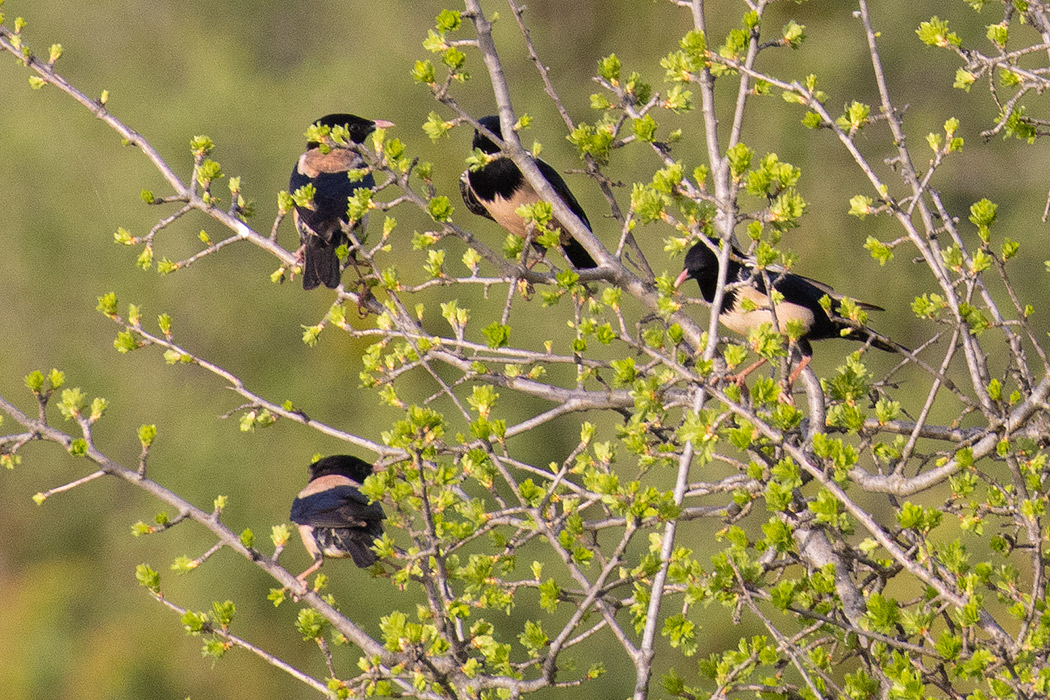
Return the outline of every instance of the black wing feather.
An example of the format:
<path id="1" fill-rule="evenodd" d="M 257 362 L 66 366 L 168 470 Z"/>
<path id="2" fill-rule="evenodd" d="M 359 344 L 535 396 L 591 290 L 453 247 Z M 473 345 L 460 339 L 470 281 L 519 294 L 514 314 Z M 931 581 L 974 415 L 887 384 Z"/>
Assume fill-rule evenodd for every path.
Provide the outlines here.
<path id="1" fill-rule="evenodd" d="M 542 160 L 536 159 L 535 161 L 541 173 L 544 177 L 565 203 L 583 222 L 589 230 L 592 230 L 588 217 L 572 193 L 567 184 L 560 174 L 551 166 Z"/>
<path id="2" fill-rule="evenodd" d="M 379 504 L 370 504 L 369 499 L 354 487 L 344 485 L 302 498 L 296 498 L 292 505 L 290 516 L 290 520 L 298 524 L 308 525 L 319 528 L 372 528 L 383 520 L 385 516 Z"/>
<path id="3" fill-rule="evenodd" d="M 305 245 L 303 279 L 304 289 L 311 289 L 323 283 L 330 288 L 338 287 L 340 279 L 340 268 L 336 248 L 349 242 L 343 232 L 343 226 L 349 223 L 347 212 L 348 200 L 358 188 L 374 188 L 374 178 L 370 172 L 362 178 L 352 182 L 345 171 L 329 173 L 323 172 L 312 178 L 299 171 L 298 164 L 293 169 L 289 182 L 289 192 L 293 193 L 300 188 L 310 184 L 314 185 L 315 193 L 312 208 L 296 207 L 296 222 L 301 242 Z"/>
<path id="4" fill-rule="evenodd" d="M 860 325 L 837 314 L 833 304 L 830 314 L 826 312 L 819 302 L 826 294 L 836 302 L 844 298 L 829 286 L 799 275 L 784 272 L 773 280 L 773 286 L 784 296 L 787 301 L 808 307 L 814 312 L 814 325 L 807 334 L 810 339 L 823 339 L 841 337 L 868 343 L 879 350 L 896 353 L 901 351 L 903 347 L 866 326 Z M 864 310 L 884 310 L 872 304 L 856 302 Z M 850 331 L 843 335 L 846 330 Z"/>
<path id="5" fill-rule="evenodd" d="M 588 230 L 592 230 L 588 217 L 562 177 L 555 169 L 544 161 L 536 159 L 536 161 L 541 173 L 571 211 L 579 217 Z M 565 256 L 576 269 L 591 269 L 599 267 L 592 257 L 580 243 L 564 231 L 561 240 L 561 249 Z"/>
<path id="6" fill-rule="evenodd" d="M 462 198 L 468 210 L 472 213 L 489 219 L 495 221 L 494 217 L 490 213 L 478 198 L 470 184 L 469 180 L 470 170 L 462 172 L 459 182 L 460 190 Z"/>

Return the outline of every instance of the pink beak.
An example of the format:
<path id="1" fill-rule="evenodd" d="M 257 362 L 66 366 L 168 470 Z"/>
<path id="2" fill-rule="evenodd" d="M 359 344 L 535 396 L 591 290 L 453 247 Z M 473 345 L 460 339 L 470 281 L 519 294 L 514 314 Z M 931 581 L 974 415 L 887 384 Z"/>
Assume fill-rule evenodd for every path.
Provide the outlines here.
<path id="1" fill-rule="evenodd" d="M 374 120 L 374 123 L 377 128 L 388 128 L 396 126 L 393 122 L 382 120 Z"/>
<path id="2" fill-rule="evenodd" d="M 690 276 L 689 271 L 686 269 L 679 275 L 675 282 L 674 286 L 677 290 Z"/>

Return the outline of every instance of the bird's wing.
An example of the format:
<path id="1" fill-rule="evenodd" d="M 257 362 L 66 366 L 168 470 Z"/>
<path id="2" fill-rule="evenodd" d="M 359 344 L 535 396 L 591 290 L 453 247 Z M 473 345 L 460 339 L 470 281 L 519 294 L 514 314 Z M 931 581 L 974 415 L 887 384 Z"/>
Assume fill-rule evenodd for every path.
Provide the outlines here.
<path id="1" fill-rule="evenodd" d="M 345 149 L 337 149 L 330 152 L 327 157 L 339 154 L 339 158 L 328 163 L 314 159 L 306 161 L 305 156 L 298 161 L 289 179 L 289 192 L 293 193 L 302 187 L 312 183 L 315 189 L 313 208 L 295 207 L 301 220 L 314 234 L 327 240 L 338 227 L 332 223 L 338 221 L 347 222 L 348 199 L 360 188 L 372 188 L 376 185 L 371 172 L 352 182 L 347 173 L 349 168 L 359 168 L 365 163 L 357 154 Z M 341 154 L 350 153 L 355 158 L 349 159 Z"/>
<path id="2" fill-rule="evenodd" d="M 767 271 L 775 289 L 779 291 L 788 299 L 817 303 L 825 294 L 835 301 L 841 301 L 847 298 L 853 299 L 858 307 L 865 310 L 885 311 L 883 307 L 854 299 L 835 290 L 829 285 L 818 280 L 786 271 L 781 267 L 770 266 Z M 761 277 L 755 269 L 749 266 L 749 270 L 753 276 L 755 286 L 764 292 L 764 285 Z"/>
<path id="3" fill-rule="evenodd" d="M 792 275 L 805 281 L 827 294 L 833 299 L 841 301 L 846 298 L 853 298 L 836 291 L 829 285 L 814 279 L 800 275 Z M 854 299 L 853 300 L 859 308 L 866 310 L 884 311 L 884 307 Z"/>
<path id="4" fill-rule="evenodd" d="M 469 180 L 470 170 L 462 172 L 459 182 L 460 190 L 462 198 L 469 211 L 476 215 L 482 216 L 494 221 L 494 218 L 485 207 L 475 194 L 470 184 Z"/>
<path id="5" fill-rule="evenodd" d="M 537 159 L 535 161 L 541 173 L 570 209 L 582 220 L 590 231 L 591 225 L 586 214 L 570 190 L 567 184 L 559 173 L 551 166 L 544 161 Z"/>
<path id="6" fill-rule="evenodd" d="M 769 272 L 773 287 L 783 295 L 786 301 L 812 308 L 815 307 L 820 308 L 820 299 L 827 295 L 833 298 L 842 298 L 834 290 L 824 284 L 802 276 L 785 272 L 778 274 Z"/>
<path id="7" fill-rule="evenodd" d="M 289 519 L 298 524 L 330 528 L 367 527 L 384 519 L 385 516 L 379 504 L 370 504 L 368 498 L 355 488 L 350 486 L 339 486 L 302 498 L 297 498 L 293 503 Z"/>

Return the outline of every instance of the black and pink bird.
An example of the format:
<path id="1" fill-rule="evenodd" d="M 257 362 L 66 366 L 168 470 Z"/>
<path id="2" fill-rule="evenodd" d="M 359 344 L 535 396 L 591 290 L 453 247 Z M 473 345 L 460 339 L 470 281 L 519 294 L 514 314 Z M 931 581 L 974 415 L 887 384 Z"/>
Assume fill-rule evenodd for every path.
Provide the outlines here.
<path id="1" fill-rule="evenodd" d="M 462 197 L 468 209 L 473 213 L 493 220 L 511 234 L 525 238 L 528 231 L 525 220 L 515 212 L 519 207 L 542 201 L 540 197 L 510 158 L 502 154 L 499 146 L 479 130 L 475 130 L 472 146 L 493 158 L 479 169 L 465 171 L 459 180 Z M 576 269 L 597 268 L 597 263 L 578 241 L 567 233 L 567 228 L 555 218 L 548 225 L 551 230 L 560 230 L 559 245 L 564 255 Z M 559 173 L 547 163 L 539 159 L 533 159 L 541 173 L 565 204 L 590 230 L 591 226 L 587 216 Z M 493 115 L 479 119 L 479 123 L 495 135 L 503 138 L 499 118 Z"/>
<path id="2" fill-rule="evenodd" d="M 294 217 L 301 244 L 300 252 L 303 264 L 302 287 L 308 290 L 323 284 L 329 288 L 338 287 L 341 276 L 340 263 L 336 249 L 349 242 L 346 233 L 349 229 L 348 200 L 358 188 L 374 188 L 375 182 L 371 172 L 356 180 L 350 180 L 348 172 L 363 168 L 365 164 L 360 155 L 351 149 L 337 146 L 324 150 L 318 141 L 310 141 L 293 169 L 289 183 L 289 192 L 293 193 L 307 185 L 313 185 L 315 192 L 311 206 L 295 206 Z M 331 128 L 342 126 L 347 129 L 350 141 L 359 145 L 378 127 L 386 128 L 394 125 L 390 122 L 366 119 L 350 114 L 328 114 L 313 123 Z M 354 223 L 353 229 L 359 237 L 367 225 L 366 217 Z"/>
<path id="3" fill-rule="evenodd" d="M 803 331 L 796 343 L 802 358 L 789 377 L 786 384 L 790 387 L 812 359 L 811 340 L 842 338 L 858 341 L 887 352 L 898 353 L 905 348 L 864 325 L 838 315 L 835 310 L 846 297 L 821 282 L 789 272 L 766 268 L 772 286 L 783 298 L 775 306 L 776 319 L 782 330 L 791 320 L 800 323 Z M 773 324 L 772 304 L 761 274 L 734 245 L 728 262 L 724 295 L 718 313 L 719 321 L 728 329 L 742 335 L 764 324 Z M 684 269 L 675 282 L 676 289 L 689 279 L 697 280 L 704 301 L 713 303 L 716 295 L 719 267 L 717 242 L 707 243 L 701 240 L 686 253 Z M 763 364 L 763 358 L 734 377 L 738 382 Z M 854 302 L 862 310 L 885 310 L 873 304 Z M 832 300 L 831 311 L 825 311 L 820 300 L 826 295 Z"/>
<path id="4" fill-rule="evenodd" d="M 347 455 L 334 455 L 317 460 L 309 466 L 310 481 L 300 492 L 292 505 L 289 519 L 298 525 L 303 544 L 314 560 L 314 564 L 296 578 L 302 581 L 321 567 L 325 558 L 351 558 L 359 568 L 369 567 L 378 560 L 371 548 L 373 542 L 383 534 L 382 521 L 386 518 L 380 504 L 371 502 L 359 489 L 364 480 L 372 473 L 373 467 L 362 459 Z"/>

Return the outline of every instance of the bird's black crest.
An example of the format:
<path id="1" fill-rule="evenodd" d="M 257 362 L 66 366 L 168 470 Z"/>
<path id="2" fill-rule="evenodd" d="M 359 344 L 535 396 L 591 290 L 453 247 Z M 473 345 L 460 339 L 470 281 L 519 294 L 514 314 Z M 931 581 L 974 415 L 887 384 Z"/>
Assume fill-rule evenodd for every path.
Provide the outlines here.
<path id="1" fill-rule="evenodd" d="M 718 267 L 718 257 L 715 252 L 708 247 L 703 241 L 693 245 L 686 254 L 684 262 L 684 267 L 694 276 L 701 274 L 712 269 L 717 271 Z"/>
<path id="2" fill-rule="evenodd" d="M 479 130 L 475 130 L 472 147 L 482 150 L 484 153 L 491 154 L 499 153 L 500 149 L 496 144 Z M 494 115 L 489 115 L 478 120 L 480 124 L 497 136 L 502 138 L 501 124 L 498 116 Z"/>
<path id="3" fill-rule="evenodd" d="M 718 255 L 705 242 L 701 241 L 692 246 L 685 256 L 684 267 L 690 278 L 696 280 L 701 291 L 702 296 L 706 302 L 712 303 L 716 295 L 719 266 Z M 731 257 L 729 263 L 727 272 L 726 283 L 730 284 L 741 281 L 747 274 L 745 267 Z M 726 290 L 720 311 L 732 307 L 736 297 L 735 290 Z M 742 257 L 742 253 L 733 246 L 732 252 L 733 256 Z M 758 286 L 764 287 L 759 279 Z M 716 246 L 718 241 L 711 241 Z"/>
<path id="4" fill-rule="evenodd" d="M 331 128 L 338 126 L 345 126 L 348 131 L 350 140 L 358 144 L 362 143 L 375 128 L 375 122 L 352 114 L 344 113 L 336 113 L 324 116 L 312 123 Z M 309 142 L 308 146 L 317 148 L 320 144 L 316 142 Z"/>
<path id="5" fill-rule="evenodd" d="M 309 467 L 310 480 L 312 481 L 320 477 L 328 475 L 342 475 L 361 484 L 371 474 L 373 469 L 372 465 L 356 457 L 348 455 L 333 455 L 321 459 L 313 463 Z"/>

